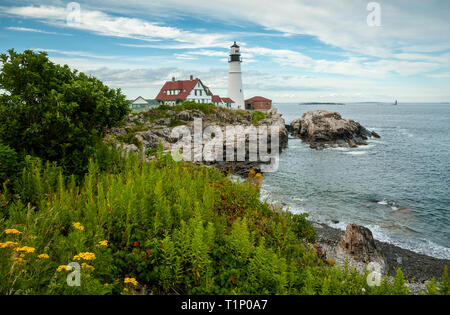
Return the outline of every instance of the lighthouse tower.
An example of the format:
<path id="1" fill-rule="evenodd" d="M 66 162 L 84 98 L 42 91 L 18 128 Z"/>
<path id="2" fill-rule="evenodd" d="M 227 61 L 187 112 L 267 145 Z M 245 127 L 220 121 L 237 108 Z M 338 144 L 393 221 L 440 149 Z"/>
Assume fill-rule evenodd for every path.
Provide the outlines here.
<path id="1" fill-rule="evenodd" d="M 233 100 L 235 104 L 234 103 L 235 108 L 245 109 L 244 102 L 244 97 L 242 83 L 242 78 L 241 65 L 242 61 L 239 46 L 234 41 L 234 45 L 231 48 L 229 63 L 228 94 L 227 96 Z"/>

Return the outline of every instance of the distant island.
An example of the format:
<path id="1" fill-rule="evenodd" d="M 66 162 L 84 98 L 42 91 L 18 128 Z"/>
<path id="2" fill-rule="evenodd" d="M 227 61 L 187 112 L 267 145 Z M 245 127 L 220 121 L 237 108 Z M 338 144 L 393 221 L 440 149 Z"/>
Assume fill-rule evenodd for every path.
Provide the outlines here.
<path id="1" fill-rule="evenodd" d="M 307 103 L 299 103 L 299 105 L 346 105 L 343 103 L 337 103 L 321 102 L 309 102 Z"/>

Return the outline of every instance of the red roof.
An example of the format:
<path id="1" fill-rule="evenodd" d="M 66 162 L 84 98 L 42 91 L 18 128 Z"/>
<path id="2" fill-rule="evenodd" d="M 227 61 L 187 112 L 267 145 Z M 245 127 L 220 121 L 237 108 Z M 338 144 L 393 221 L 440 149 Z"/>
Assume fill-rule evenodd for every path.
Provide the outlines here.
<path id="1" fill-rule="evenodd" d="M 260 96 L 256 96 L 252 98 L 246 100 L 245 102 L 264 102 L 271 101 L 271 100 Z"/>
<path id="2" fill-rule="evenodd" d="M 187 97 L 194 88 L 198 82 L 199 80 L 198 78 L 193 80 L 188 80 L 170 81 L 166 82 L 159 93 L 156 98 L 156 100 L 171 101 L 179 100 L 179 99 L 183 100 L 187 98 Z M 168 95 L 167 93 L 163 93 L 168 90 L 181 90 L 181 92 L 177 95 Z"/>
<path id="3" fill-rule="evenodd" d="M 234 101 L 230 98 L 222 98 L 222 101 L 226 103 L 234 103 Z"/>
<path id="4" fill-rule="evenodd" d="M 221 101 L 221 97 L 217 95 L 212 95 L 212 102 L 215 103 L 220 103 Z"/>
<path id="5" fill-rule="evenodd" d="M 204 85 L 205 90 L 206 88 L 207 94 L 212 96 L 213 94 L 209 88 L 208 86 Z"/>

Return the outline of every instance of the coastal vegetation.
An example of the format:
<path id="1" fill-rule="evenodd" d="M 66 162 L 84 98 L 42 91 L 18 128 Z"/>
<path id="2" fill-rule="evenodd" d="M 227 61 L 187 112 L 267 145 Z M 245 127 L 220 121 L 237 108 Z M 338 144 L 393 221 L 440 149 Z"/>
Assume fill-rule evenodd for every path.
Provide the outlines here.
<path id="1" fill-rule="evenodd" d="M 2 56 L 3 65 L 0 88 L 11 92 L 0 97 L 0 294 L 355 294 L 410 294 L 400 269 L 392 282 L 386 275 L 379 286 L 369 286 L 367 280 L 368 272 L 361 274 L 347 265 L 339 267 L 332 261 L 321 259 L 314 248 L 315 231 L 304 215 L 296 215 L 261 200 L 260 189 L 262 175 L 252 170 L 245 179 L 235 180 L 214 168 L 183 162 L 176 162 L 160 148 L 151 154 L 156 157 L 149 161 L 137 153 L 124 154 L 123 148 L 103 143 L 104 129 L 120 125 L 128 113 L 127 104 L 120 92 L 106 87 L 98 80 L 51 64 L 45 54 L 37 54 L 30 51 L 20 54 L 10 51 L 10 56 Z M 450 281 L 446 269 L 441 279 L 429 283 L 424 294 L 450 294 Z M 28 74 L 18 86 L 7 90 L 5 71 L 17 67 Z M 169 109 L 181 112 L 188 106 L 207 114 L 213 109 L 207 104 L 184 104 L 181 108 Z M 69 286 L 67 280 L 75 276 L 74 262 L 80 266 L 81 285 Z M 52 84 L 43 90 L 39 89 L 42 83 L 37 77 L 42 75 Z M 62 81 L 54 81 L 52 75 L 59 76 L 62 70 Z M 133 135 L 138 129 L 128 129 L 127 134 Z M 67 89 L 60 92 L 58 84 Z M 13 142 L 15 136 L 22 146 Z M 156 108 L 162 113 L 168 109 Z"/>
<path id="2" fill-rule="evenodd" d="M 10 49 L 8 54 L 1 54 L 0 59 L 2 66 L 0 74 L 0 90 L 5 91 L 0 96 L 0 141 L 21 156 L 29 154 L 39 157 L 44 160 L 57 161 L 67 174 L 76 173 L 80 175 L 86 171 L 86 166 L 95 146 L 102 138 L 106 129 L 119 125 L 129 112 L 129 103 L 119 89 L 111 89 L 95 78 L 70 69 L 67 65 L 61 66 L 50 62 L 46 53 L 36 53 L 30 50 L 18 53 Z"/>

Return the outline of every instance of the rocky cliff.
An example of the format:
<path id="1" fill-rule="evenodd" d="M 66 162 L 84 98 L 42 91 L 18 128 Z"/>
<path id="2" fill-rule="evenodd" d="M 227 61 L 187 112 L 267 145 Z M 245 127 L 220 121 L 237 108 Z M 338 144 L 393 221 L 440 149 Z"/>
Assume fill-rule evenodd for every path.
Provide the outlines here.
<path id="1" fill-rule="evenodd" d="M 253 168 L 257 171 L 261 171 L 262 160 L 254 161 L 249 160 L 249 134 L 238 134 L 237 137 L 243 137 L 245 142 L 233 141 L 235 154 L 243 145 L 245 149 L 245 161 L 226 161 L 227 141 L 226 128 L 230 126 L 241 126 L 245 128 L 264 126 L 279 126 L 279 152 L 287 146 L 288 134 L 284 120 L 280 114 L 275 110 L 265 114 L 231 110 L 217 107 L 209 107 L 205 110 L 199 109 L 185 109 L 177 107 L 172 109 L 157 108 L 146 112 L 130 114 L 123 127 L 111 129 L 105 141 L 112 141 L 124 146 L 124 150 L 137 152 L 142 151 L 150 158 L 154 156 L 160 143 L 166 152 L 170 152 L 173 145 L 181 139 L 172 135 L 173 129 L 180 126 L 186 126 L 194 135 L 194 119 L 201 119 L 202 129 L 216 125 L 223 133 L 223 161 L 206 162 L 202 160 L 202 164 L 214 166 L 223 171 L 246 176 L 249 170 Z M 268 151 L 272 152 L 270 130 L 267 141 Z M 207 140 L 203 140 L 201 145 L 205 146 Z"/>

